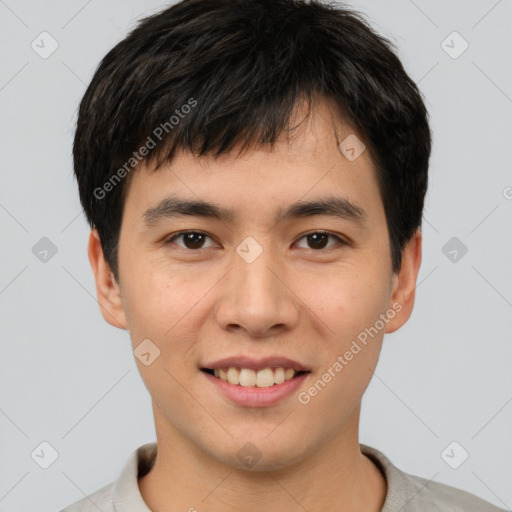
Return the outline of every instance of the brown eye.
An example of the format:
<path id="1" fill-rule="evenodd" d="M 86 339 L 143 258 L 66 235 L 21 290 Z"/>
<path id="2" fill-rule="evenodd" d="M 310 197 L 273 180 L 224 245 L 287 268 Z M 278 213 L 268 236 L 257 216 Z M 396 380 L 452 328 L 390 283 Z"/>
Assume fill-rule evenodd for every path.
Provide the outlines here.
<path id="1" fill-rule="evenodd" d="M 331 247 L 337 244 L 332 244 L 328 247 L 327 246 L 329 238 L 333 239 L 337 242 L 342 244 L 346 243 L 339 237 L 331 233 L 327 232 L 315 232 L 304 235 L 301 239 L 306 239 L 308 245 L 307 249 L 308 248 L 316 250 L 321 250 L 327 248 Z"/>
<path id="2" fill-rule="evenodd" d="M 185 232 L 179 233 L 173 236 L 166 241 L 166 243 L 175 243 L 174 241 L 177 239 L 182 238 L 183 242 L 183 246 L 179 244 L 176 244 L 187 249 L 194 250 L 204 248 L 205 239 L 210 238 L 209 236 L 203 233 L 194 231 Z"/>

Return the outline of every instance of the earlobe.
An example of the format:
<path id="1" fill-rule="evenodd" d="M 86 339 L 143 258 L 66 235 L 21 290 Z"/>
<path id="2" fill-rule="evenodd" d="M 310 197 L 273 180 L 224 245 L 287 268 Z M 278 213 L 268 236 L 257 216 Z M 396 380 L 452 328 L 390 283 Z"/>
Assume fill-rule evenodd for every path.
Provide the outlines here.
<path id="1" fill-rule="evenodd" d="M 393 275 L 393 280 L 392 293 L 389 305 L 393 310 L 397 311 L 396 315 L 388 322 L 385 333 L 391 333 L 397 330 L 408 321 L 413 311 L 415 296 L 416 284 L 422 257 L 422 235 L 419 227 L 413 236 L 405 246 L 402 257 L 402 264 L 399 272 Z"/>
<path id="2" fill-rule="evenodd" d="M 122 329 L 127 329 L 127 323 L 122 303 L 120 289 L 118 284 L 115 279 L 112 271 L 104 256 L 103 250 L 99 236 L 96 229 L 92 229 L 89 237 L 88 252 L 89 260 L 92 268 L 95 280 L 97 297 L 101 312 L 106 321 L 115 327 Z"/>

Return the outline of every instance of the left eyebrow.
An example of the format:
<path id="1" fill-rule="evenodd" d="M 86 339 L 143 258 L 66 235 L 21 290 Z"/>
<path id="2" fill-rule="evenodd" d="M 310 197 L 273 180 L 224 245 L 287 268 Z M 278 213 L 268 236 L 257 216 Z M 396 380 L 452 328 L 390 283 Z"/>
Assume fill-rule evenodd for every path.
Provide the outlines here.
<path id="1" fill-rule="evenodd" d="M 358 223 L 363 227 L 367 221 L 367 215 L 362 207 L 344 197 L 339 197 L 332 196 L 309 201 L 299 201 L 291 204 L 285 209 L 279 208 L 275 220 L 277 222 L 291 218 L 301 218 L 318 215 L 329 216 Z"/>
<path id="2" fill-rule="evenodd" d="M 346 198 L 331 196 L 308 201 L 298 201 L 289 205 L 285 208 L 279 208 L 274 219 L 276 223 L 288 219 L 302 218 L 319 215 L 329 216 L 355 222 L 364 227 L 367 220 L 367 214 L 360 206 Z M 238 217 L 234 210 L 224 208 L 217 204 L 201 200 L 186 200 L 171 196 L 163 199 L 157 205 L 146 210 L 142 216 L 146 227 L 152 227 L 161 220 L 183 216 L 192 216 L 215 219 L 225 221 L 233 221 Z"/>

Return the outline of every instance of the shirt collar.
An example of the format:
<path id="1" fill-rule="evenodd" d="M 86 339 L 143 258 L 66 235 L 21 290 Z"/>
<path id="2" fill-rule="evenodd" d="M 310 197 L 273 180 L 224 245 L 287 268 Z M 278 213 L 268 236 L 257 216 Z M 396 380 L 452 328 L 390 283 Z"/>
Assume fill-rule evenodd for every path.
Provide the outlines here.
<path id="1" fill-rule="evenodd" d="M 361 452 L 371 459 L 385 477 L 387 482 L 387 493 L 382 507 L 381 512 L 393 512 L 397 511 L 408 512 L 430 511 L 436 512 L 440 509 L 433 503 L 421 503 L 420 509 L 420 501 L 422 500 L 417 501 L 418 495 L 423 489 L 423 487 L 419 487 L 413 476 L 402 471 L 398 468 L 380 451 L 372 447 L 360 443 Z"/>
<path id="2" fill-rule="evenodd" d="M 113 494 L 114 508 L 115 512 L 151 512 L 141 495 L 138 485 L 138 479 L 150 471 L 156 459 L 157 449 L 157 442 L 143 444 L 132 453 L 125 464 L 119 477 L 114 485 Z M 393 465 L 385 455 L 376 449 L 360 443 L 361 452 L 371 459 L 385 477 L 387 482 L 387 494 L 381 512 L 392 512 L 398 510 L 403 510 L 409 512 L 417 512 L 417 506 L 413 500 L 420 491 L 411 479 L 411 476 L 403 472 Z"/>
<path id="3" fill-rule="evenodd" d="M 157 442 L 143 444 L 133 452 L 128 459 L 119 477 L 114 485 L 113 494 L 114 510 L 117 512 L 152 512 L 143 499 L 138 486 L 138 478 L 149 472 L 153 465 L 156 459 L 157 449 Z"/>

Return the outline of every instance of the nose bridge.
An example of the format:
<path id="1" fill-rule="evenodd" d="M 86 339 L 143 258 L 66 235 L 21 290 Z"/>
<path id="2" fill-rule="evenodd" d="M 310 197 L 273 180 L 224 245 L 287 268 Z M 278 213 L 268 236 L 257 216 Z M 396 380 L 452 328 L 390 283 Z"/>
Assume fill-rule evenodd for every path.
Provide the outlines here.
<path id="1" fill-rule="evenodd" d="M 265 299 L 265 303 L 269 305 L 269 301 L 274 299 L 275 293 L 279 293 L 275 288 L 277 287 L 276 278 L 271 269 L 279 266 L 279 262 L 276 261 L 275 254 L 269 242 L 264 246 L 251 237 L 247 237 L 237 248 L 237 259 L 236 257 L 233 271 L 237 281 L 237 290 L 241 292 L 241 298 L 253 300 Z"/>
<path id="2" fill-rule="evenodd" d="M 293 294 L 282 281 L 284 274 L 282 264 L 279 260 L 268 239 L 248 237 L 237 246 L 232 270 L 229 274 L 229 284 L 224 290 L 220 299 L 221 303 L 217 309 L 217 319 L 224 327 L 236 325 L 247 330 L 250 334 L 260 336 L 277 325 L 291 327 L 298 320 L 298 310 L 293 299 Z"/>

